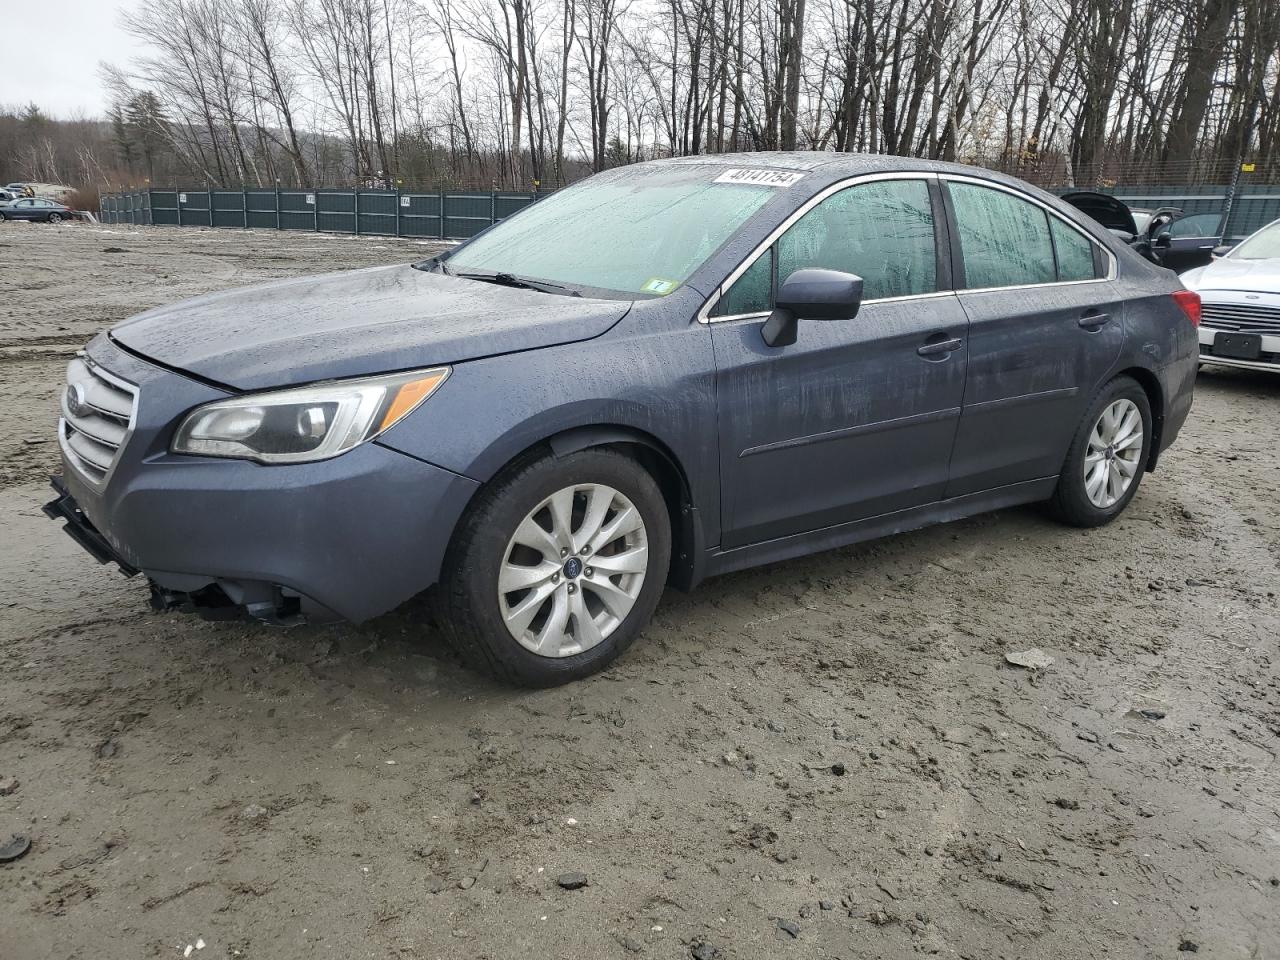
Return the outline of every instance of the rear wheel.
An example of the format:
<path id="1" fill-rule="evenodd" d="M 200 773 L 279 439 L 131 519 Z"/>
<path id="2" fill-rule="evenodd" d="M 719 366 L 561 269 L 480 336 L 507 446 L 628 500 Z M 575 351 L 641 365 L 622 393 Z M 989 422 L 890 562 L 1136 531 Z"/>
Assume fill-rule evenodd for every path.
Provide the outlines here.
<path id="1" fill-rule="evenodd" d="M 1130 377 L 1124 376 L 1111 381 L 1095 398 L 1074 437 L 1049 507 L 1058 519 L 1075 526 L 1090 527 L 1108 523 L 1121 513 L 1136 493 L 1149 458 L 1152 435 L 1152 418 L 1149 400 L 1144 389 Z"/>
<path id="2" fill-rule="evenodd" d="M 547 456 L 516 467 L 490 484 L 471 508 L 449 550 L 441 596 L 446 627 L 456 648 L 470 664 L 509 682 L 548 687 L 582 677 L 605 667 L 631 644 L 652 616 L 668 574 L 671 544 L 670 523 L 664 497 L 652 477 L 635 461 L 612 450 L 586 450 L 561 458 Z"/>

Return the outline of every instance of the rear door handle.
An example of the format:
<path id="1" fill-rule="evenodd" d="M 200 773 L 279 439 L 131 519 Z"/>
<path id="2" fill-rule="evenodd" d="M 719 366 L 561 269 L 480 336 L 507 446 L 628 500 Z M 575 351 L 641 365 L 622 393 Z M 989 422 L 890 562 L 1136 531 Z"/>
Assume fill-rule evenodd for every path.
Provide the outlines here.
<path id="1" fill-rule="evenodd" d="M 1100 328 L 1111 320 L 1109 314 L 1100 312 L 1090 312 L 1080 317 L 1077 322 L 1079 327 L 1088 330 L 1095 330 Z"/>
<path id="2" fill-rule="evenodd" d="M 917 348 L 918 355 L 922 357 L 929 357 L 952 353 L 961 347 L 962 341 L 959 337 L 945 340 L 926 343 Z"/>

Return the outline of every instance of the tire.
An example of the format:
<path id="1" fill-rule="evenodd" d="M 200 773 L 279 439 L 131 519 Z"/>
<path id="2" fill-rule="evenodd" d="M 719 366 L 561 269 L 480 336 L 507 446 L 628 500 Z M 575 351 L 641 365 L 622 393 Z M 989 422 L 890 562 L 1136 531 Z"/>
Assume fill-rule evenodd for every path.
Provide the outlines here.
<path id="1" fill-rule="evenodd" d="M 51 224 L 56 224 L 61 222 L 63 218 L 59 213 L 53 212 L 48 215 L 47 222 Z"/>
<path id="2" fill-rule="evenodd" d="M 1079 527 L 1096 527 L 1109 523 L 1123 511 L 1136 493 L 1149 458 L 1152 435 L 1152 417 L 1149 398 L 1141 385 L 1127 375 L 1113 380 L 1101 389 L 1091 404 L 1073 438 L 1054 493 L 1049 502 L 1050 511 L 1060 522 Z M 1124 426 L 1132 420 L 1131 414 L 1137 414 L 1142 436 L 1136 439 Z M 1095 481 L 1100 469 L 1103 475 L 1101 485 Z M 1086 480 L 1086 468 L 1094 480 Z M 1104 413 L 1110 418 L 1103 423 Z"/>
<path id="3" fill-rule="evenodd" d="M 547 688 L 600 671 L 629 647 L 652 617 L 669 573 L 672 533 L 665 498 L 653 478 L 637 461 L 610 449 L 589 449 L 560 458 L 547 455 L 515 464 L 482 490 L 461 523 L 446 555 L 439 599 L 441 617 L 451 644 L 469 665 L 508 683 Z M 625 567 L 631 572 L 604 573 L 591 564 Z M 523 585 L 526 580 L 537 585 L 500 592 L 500 586 Z"/>

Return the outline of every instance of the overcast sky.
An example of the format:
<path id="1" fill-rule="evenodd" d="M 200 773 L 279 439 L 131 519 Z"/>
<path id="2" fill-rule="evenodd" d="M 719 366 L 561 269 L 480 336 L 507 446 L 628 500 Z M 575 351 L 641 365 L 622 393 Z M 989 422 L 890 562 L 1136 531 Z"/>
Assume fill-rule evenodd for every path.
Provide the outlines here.
<path id="1" fill-rule="evenodd" d="M 6 38 L 0 58 L 0 105 L 21 106 L 34 101 L 49 115 L 66 118 L 81 113 L 92 116 L 105 115 L 107 103 L 98 75 L 98 63 L 103 60 L 122 65 L 139 50 L 139 44 L 125 33 L 119 24 L 119 9 L 136 9 L 142 0 L 0 0 Z M 41 43 L 22 42 L 28 23 L 32 32 L 43 38 Z"/>

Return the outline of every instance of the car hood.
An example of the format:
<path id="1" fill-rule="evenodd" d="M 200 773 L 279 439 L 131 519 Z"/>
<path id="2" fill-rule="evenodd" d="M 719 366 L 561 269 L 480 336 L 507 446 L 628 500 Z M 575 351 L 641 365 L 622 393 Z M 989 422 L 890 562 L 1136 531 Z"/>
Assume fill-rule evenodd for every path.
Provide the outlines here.
<path id="1" fill-rule="evenodd" d="M 1215 290 L 1280 294 L 1280 259 L 1266 259 L 1250 260 L 1227 257 L 1215 261 L 1208 265 L 1188 272 L 1180 277 L 1188 288 L 1202 293 Z"/>
<path id="2" fill-rule="evenodd" d="M 111 331 L 112 339 L 132 352 L 165 365 L 235 389 L 250 390 L 415 368 L 580 341 L 604 334 L 628 312 L 630 302 L 569 297 L 457 278 L 399 265 L 293 279 L 209 295 L 150 310 L 120 324 Z"/>

